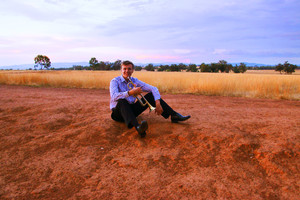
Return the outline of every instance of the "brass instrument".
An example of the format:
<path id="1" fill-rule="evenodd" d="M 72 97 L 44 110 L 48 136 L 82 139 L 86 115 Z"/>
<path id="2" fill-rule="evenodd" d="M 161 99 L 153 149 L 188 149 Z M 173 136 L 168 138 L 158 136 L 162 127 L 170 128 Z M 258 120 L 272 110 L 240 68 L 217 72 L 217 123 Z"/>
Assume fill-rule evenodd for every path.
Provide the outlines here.
<path id="1" fill-rule="evenodd" d="M 136 97 L 138 101 L 139 101 L 142 106 L 148 105 L 150 110 L 150 112 L 155 110 L 156 108 L 151 105 L 142 94 L 140 94 L 141 98 L 139 96 L 135 95 L 133 96 Z M 134 88 L 136 86 L 132 81 L 129 76 L 128 79 L 129 81 L 127 85 L 130 90 Z M 142 98 L 145 102 L 144 104 L 142 100 Z M 130 84 L 133 86 L 132 88 L 130 85 Z"/>

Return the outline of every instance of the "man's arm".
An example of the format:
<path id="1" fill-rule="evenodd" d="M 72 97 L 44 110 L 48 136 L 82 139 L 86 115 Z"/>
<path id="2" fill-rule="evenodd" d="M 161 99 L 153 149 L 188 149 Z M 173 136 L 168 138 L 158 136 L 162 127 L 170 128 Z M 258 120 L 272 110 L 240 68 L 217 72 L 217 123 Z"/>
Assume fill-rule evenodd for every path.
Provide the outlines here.
<path id="1" fill-rule="evenodd" d="M 129 96 L 135 96 L 141 94 L 143 92 L 141 87 L 134 87 L 134 88 L 128 91 Z"/>
<path id="2" fill-rule="evenodd" d="M 155 101 L 160 99 L 161 97 L 158 89 L 155 87 L 149 84 L 143 82 L 137 79 L 136 82 L 137 87 L 141 87 L 142 89 L 142 91 L 147 92 L 152 92 Z"/>
<path id="3" fill-rule="evenodd" d="M 161 115 L 163 111 L 163 110 L 160 104 L 160 99 L 161 97 L 158 89 L 155 87 L 151 85 L 145 83 L 139 80 L 136 81 L 137 85 L 137 86 L 141 87 L 143 91 L 148 92 L 152 92 L 153 96 L 154 96 L 155 104 L 156 104 L 155 107 L 156 107 L 155 112 L 159 115 Z"/>
<path id="4" fill-rule="evenodd" d="M 118 82 L 116 79 L 113 79 L 110 83 L 110 93 L 111 99 L 112 101 L 116 101 L 120 99 L 124 99 L 128 97 L 129 97 L 128 91 L 122 92 L 119 91 Z"/>

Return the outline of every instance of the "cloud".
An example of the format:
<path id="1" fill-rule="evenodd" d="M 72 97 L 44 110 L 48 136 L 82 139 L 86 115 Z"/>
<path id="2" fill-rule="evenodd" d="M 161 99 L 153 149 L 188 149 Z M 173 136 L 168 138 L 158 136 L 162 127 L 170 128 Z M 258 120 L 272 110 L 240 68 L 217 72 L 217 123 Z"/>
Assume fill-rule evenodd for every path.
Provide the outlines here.
<path id="1" fill-rule="evenodd" d="M 62 62 L 65 54 L 65 59 L 84 58 L 97 55 L 102 56 L 104 60 L 114 58 L 119 56 L 136 59 L 154 60 L 189 60 L 193 62 L 205 62 L 216 61 L 220 59 L 237 60 L 243 59 L 246 63 L 248 59 L 261 61 L 273 62 L 274 56 L 281 59 L 298 55 L 300 45 L 299 41 L 300 25 L 300 1 L 292 0 L 253 0 L 249 1 L 235 0 L 228 1 L 214 0 L 209 1 L 199 0 L 189 0 L 185 1 L 175 0 L 129 0 L 125 1 L 117 0 L 32 0 L 23 1 L 19 0 L 3 0 L 0 9 L 1 19 L 0 46 L 7 56 L 10 52 L 41 52 L 60 58 Z M 1 62 L 13 62 L 2 55 L 0 57 Z M 75 58 L 71 58 L 71 51 Z M 28 60 L 32 60 L 32 54 Z"/>
<path id="2" fill-rule="evenodd" d="M 135 58 L 139 60 L 152 60 L 156 61 L 156 60 L 160 61 L 158 60 L 174 61 L 174 60 L 176 61 L 180 59 L 181 58 L 177 56 L 167 55 L 146 55 L 140 54 L 142 55 L 136 55 Z"/>
<path id="3" fill-rule="evenodd" d="M 190 54 L 192 51 L 189 49 L 174 49 L 174 52 L 178 54 Z"/>

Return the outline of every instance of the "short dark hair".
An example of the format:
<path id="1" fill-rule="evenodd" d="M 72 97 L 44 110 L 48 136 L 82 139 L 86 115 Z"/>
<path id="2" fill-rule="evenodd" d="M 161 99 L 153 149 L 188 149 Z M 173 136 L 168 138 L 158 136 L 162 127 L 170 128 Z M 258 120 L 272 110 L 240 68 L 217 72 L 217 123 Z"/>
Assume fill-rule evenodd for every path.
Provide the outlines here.
<path id="1" fill-rule="evenodd" d="M 123 65 L 127 66 L 128 65 L 132 65 L 132 66 L 134 70 L 134 65 L 131 61 L 127 60 L 126 60 L 121 63 L 121 67 Z"/>

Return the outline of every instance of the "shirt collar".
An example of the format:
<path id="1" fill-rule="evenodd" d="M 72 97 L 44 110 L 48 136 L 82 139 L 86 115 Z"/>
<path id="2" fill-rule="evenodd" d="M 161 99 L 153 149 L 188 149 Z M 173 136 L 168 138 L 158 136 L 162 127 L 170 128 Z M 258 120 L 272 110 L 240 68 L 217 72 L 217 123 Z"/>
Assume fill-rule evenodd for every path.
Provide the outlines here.
<path id="1" fill-rule="evenodd" d="M 122 75 L 120 75 L 122 83 L 123 82 L 128 83 Z M 132 77 L 129 79 L 133 80 Z"/>
<path id="2" fill-rule="evenodd" d="M 121 81 L 126 83 L 126 80 L 125 79 L 121 74 L 120 78 L 121 76 Z"/>

